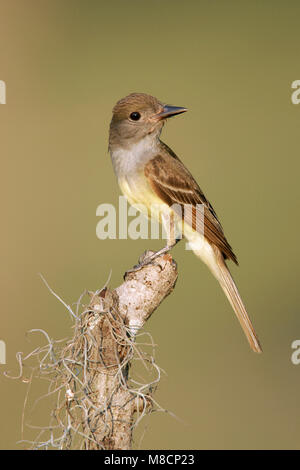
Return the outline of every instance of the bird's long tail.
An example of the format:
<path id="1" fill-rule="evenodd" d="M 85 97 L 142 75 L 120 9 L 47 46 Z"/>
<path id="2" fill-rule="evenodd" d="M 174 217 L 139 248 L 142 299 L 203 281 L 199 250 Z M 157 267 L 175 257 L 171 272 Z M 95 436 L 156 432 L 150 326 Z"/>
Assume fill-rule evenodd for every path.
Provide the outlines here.
<path id="1" fill-rule="evenodd" d="M 214 256 L 210 256 L 205 259 L 203 259 L 202 252 L 194 251 L 196 255 L 202 258 L 219 282 L 235 313 L 244 332 L 253 351 L 261 354 L 262 349 L 254 329 L 240 295 L 234 281 L 226 264 L 222 254 L 219 249 L 215 247 Z"/>
<path id="2" fill-rule="evenodd" d="M 253 351 L 259 353 L 263 352 L 261 347 L 253 326 L 249 317 L 238 290 L 232 277 L 224 261 L 223 262 L 223 266 L 220 266 L 220 275 L 219 282 L 235 313 Z"/>

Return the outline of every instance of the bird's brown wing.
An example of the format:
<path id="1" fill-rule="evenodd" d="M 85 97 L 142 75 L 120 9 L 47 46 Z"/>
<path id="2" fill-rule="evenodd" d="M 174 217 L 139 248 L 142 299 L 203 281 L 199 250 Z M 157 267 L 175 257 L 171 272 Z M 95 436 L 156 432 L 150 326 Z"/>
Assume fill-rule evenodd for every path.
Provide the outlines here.
<path id="1" fill-rule="evenodd" d="M 164 143 L 162 147 L 162 152 L 149 161 L 145 166 L 145 175 L 156 194 L 168 205 L 179 204 L 182 208 L 184 204 L 188 204 L 192 206 L 192 211 L 183 212 L 185 222 L 195 229 L 197 228 L 196 221 L 196 216 L 203 217 L 203 213 L 198 213 L 199 209 L 196 204 L 203 205 L 204 211 L 204 235 L 207 240 L 218 247 L 221 251 L 225 259 L 228 258 L 233 260 L 237 264 L 237 259 L 225 237 L 222 227 L 213 208 L 206 198 L 193 177 L 174 153 L 169 151 L 169 149 Z"/>

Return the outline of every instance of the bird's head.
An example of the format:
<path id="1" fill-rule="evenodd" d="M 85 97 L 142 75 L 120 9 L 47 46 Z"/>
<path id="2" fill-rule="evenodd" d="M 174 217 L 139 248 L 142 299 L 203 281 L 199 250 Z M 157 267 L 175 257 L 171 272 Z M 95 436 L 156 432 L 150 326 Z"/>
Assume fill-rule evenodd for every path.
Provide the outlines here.
<path id="1" fill-rule="evenodd" d="M 165 119 L 187 111 L 187 108 L 166 105 L 153 96 L 142 93 L 133 93 L 118 101 L 113 110 L 113 114 L 110 126 L 110 132 L 109 141 L 110 147 L 117 145 L 128 147 L 150 134 L 154 138 L 159 138 Z"/>

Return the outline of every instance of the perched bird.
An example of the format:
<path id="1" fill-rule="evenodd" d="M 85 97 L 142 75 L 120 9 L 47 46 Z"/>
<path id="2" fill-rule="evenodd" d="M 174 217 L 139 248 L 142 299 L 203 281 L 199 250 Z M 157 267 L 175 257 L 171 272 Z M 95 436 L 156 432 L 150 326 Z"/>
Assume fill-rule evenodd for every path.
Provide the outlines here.
<path id="1" fill-rule="evenodd" d="M 109 148 L 115 173 L 121 190 L 128 200 L 130 204 L 144 207 L 146 215 L 157 219 L 163 222 L 168 219 L 172 221 L 173 229 L 169 231 L 167 246 L 144 261 L 143 265 L 150 262 L 157 256 L 170 250 L 177 243 L 174 228 L 181 224 L 183 234 L 188 241 L 192 250 L 209 268 L 222 287 L 243 329 L 251 347 L 256 352 L 262 351 L 257 337 L 237 288 L 229 271 L 225 260 L 230 259 L 237 264 L 237 259 L 225 237 L 222 227 L 212 206 L 206 198 L 192 175 L 172 150 L 159 139 L 165 120 L 173 116 L 186 112 L 186 108 L 167 105 L 152 96 L 142 93 L 133 93 L 117 102 L 113 110 L 113 114 L 110 126 L 109 139 Z M 193 208 L 183 218 L 182 211 L 177 209 L 188 205 Z M 202 221 L 204 230 L 200 230 L 196 222 L 198 215 Z"/>

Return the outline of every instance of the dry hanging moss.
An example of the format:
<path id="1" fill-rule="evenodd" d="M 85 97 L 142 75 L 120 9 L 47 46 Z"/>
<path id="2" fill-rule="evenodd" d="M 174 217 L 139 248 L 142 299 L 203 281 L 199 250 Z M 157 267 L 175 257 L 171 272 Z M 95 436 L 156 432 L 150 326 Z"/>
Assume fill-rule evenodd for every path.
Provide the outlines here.
<path id="1" fill-rule="evenodd" d="M 154 399 L 154 393 L 161 378 L 161 371 L 154 358 L 155 347 L 151 335 L 140 330 L 160 303 L 174 288 L 177 278 L 177 269 L 176 264 L 169 255 L 163 255 L 150 265 L 145 266 L 141 270 L 127 274 L 124 283 L 115 290 L 110 290 L 106 287 L 94 293 L 89 292 L 89 301 L 87 305 L 83 304 L 84 294 L 77 302 L 75 312 L 66 304 L 49 288 L 54 295 L 65 305 L 73 319 L 74 336 L 70 339 L 57 341 L 52 340 L 45 331 L 36 329 L 30 331 L 43 333 L 47 344 L 37 348 L 25 357 L 20 352 L 17 356 L 21 372 L 17 377 L 10 377 L 28 382 L 28 390 L 25 401 L 23 417 L 23 433 L 25 424 L 37 429 L 37 437 L 33 440 L 21 440 L 29 447 L 35 449 L 131 449 L 134 429 L 145 415 L 157 410 L 164 411 Z M 28 403 L 30 392 L 36 380 L 45 380 L 47 384 L 47 393 L 36 400 L 34 407 L 38 406 L 43 399 L 51 399 L 52 409 L 49 423 L 45 426 L 34 426 L 26 422 Z M 141 365 L 147 378 L 140 378 Z M 151 253 L 147 251 L 140 260 Z"/>

